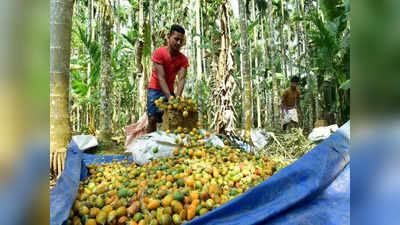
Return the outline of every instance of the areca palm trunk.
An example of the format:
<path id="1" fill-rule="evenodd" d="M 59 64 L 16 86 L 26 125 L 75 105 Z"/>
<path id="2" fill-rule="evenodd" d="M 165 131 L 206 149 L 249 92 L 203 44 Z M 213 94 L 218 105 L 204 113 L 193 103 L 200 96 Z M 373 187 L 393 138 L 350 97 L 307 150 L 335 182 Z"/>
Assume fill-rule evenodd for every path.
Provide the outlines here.
<path id="1" fill-rule="evenodd" d="M 244 89 L 244 101 L 243 103 L 244 107 L 245 127 L 244 125 L 245 131 L 245 138 L 247 142 L 251 143 L 250 134 L 251 129 L 252 125 L 251 102 L 251 80 L 250 76 L 248 51 L 247 42 L 248 37 L 247 36 L 247 30 L 246 32 L 247 24 L 246 26 L 247 16 L 245 10 L 246 9 L 244 1 L 239 1 L 239 6 L 240 28 L 241 32 L 240 43 L 240 48 L 242 57 L 241 64 L 241 72 L 243 77 Z"/>
<path id="2" fill-rule="evenodd" d="M 139 80 L 139 85 L 138 89 L 139 95 L 139 101 L 141 106 L 139 112 L 141 114 L 144 112 L 145 108 L 145 102 L 146 102 L 144 90 L 145 82 L 145 76 L 143 73 L 143 66 L 142 61 L 144 42 L 144 32 L 143 28 L 144 24 L 144 17 L 143 0 L 139 0 L 138 2 L 139 10 L 138 16 L 139 28 L 139 36 L 137 44 L 136 55 L 136 65 L 137 71 L 136 73 Z"/>
<path id="3" fill-rule="evenodd" d="M 196 65 L 197 71 L 197 86 L 198 92 L 197 90 L 198 96 L 198 98 L 201 99 L 202 95 L 201 84 L 202 76 L 202 70 L 201 51 L 200 46 L 201 42 L 200 37 L 201 32 L 200 21 L 201 6 L 200 1 L 202 0 L 196 0 L 196 7 L 195 5 L 196 13 L 196 35 L 197 33 L 196 40 L 196 57 L 197 67 Z M 200 112 L 200 117 L 201 115 L 201 110 Z"/>
<path id="4" fill-rule="evenodd" d="M 204 33 L 205 27 L 205 19 L 203 15 L 202 16 L 203 5 L 201 0 L 200 1 L 200 8 L 199 12 L 200 16 L 200 34 L 204 37 L 205 35 L 205 31 Z M 206 60 L 205 55 L 205 49 L 203 48 L 201 48 L 201 56 L 200 56 L 202 60 L 202 72 L 203 74 L 207 74 Z M 200 40 L 200 44 L 204 44 L 204 40 Z"/>
<path id="5" fill-rule="evenodd" d="M 95 41 L 95 29 L 94 10 L 94 0 L 90 0 L 89 19 L 90 23 L 89 21 L 90 37 L 91 41 Z M 87 115 L 86 119 L 86 123 L 88 127 L 95 127 L 94 122 L 93 110 L 93 106 L 92 103 L 88 102 L 84 105 L 86 105 L 86 115 Z M 92 89 L 91 85 L 89 85 L 91 81 L 91 76 L 90 76 L 92 69 L 93 63 L 92 65 L 91 58 L 90 59 L 88 64 L 87 77 L 88 90 L 86 98 L 87 97 L 89 99 L 91 95 Z"/>
<path id="6" fill-rule="evenodd" d="M 200 0 L 196 0 L 196 35 L 197 33 L 196 40 L 196 50 L 197 74 L 197 80 L 199 80 L 199 82 L 202 78 L 202 71 L 201 58 L 200 41 L 200 37 L 199 35 L 201 34 L 200 25 L 200 14 L 201 10 L 200 5 Z"/>
<path id="7" fill-rule="evenodd" d="M 280 111 L 279 107 L 280 103 L 279 104 L 280 97 L 278 94 L 278 85 L 277 76 L 276 72 L 275 65 L 272 65 L 272 96 L 273 119 L 273 127 L 278 128 L 279 128 L 280 124 Z M 275 45 L 271 44 L 270 43 L 271 49 L 271 59 L 274 59 L 277 54 L 278 56 L 277 50 Z M 270 28 L 270 30 L 273 31 L 274 27 L 272 18 L 269 20 Z M 271 32 L 271 36 L 272 40 L 276 40 L 277 38 L 274 33 L 274 32 Z M 270 10 L 272 7 L 272 3 L 270 0 L 269 5 Z M 272 13 L 270 16 L 272 17 Z"/>
<path id="8" fill-rule="evenodd" d="M 259 89 L 260 89 L 259 85 L 259 81 L 258 62 L 258 55 L 256 49 L 257 51 L 258 45 L 258 35 L 257 28 L 258 30 L 258 25 L 256 25 L 253 29 L 253 46 L 255 47 L 251 48 L 255 50 L 253 52 L 254 58 L 255 78 L 255 93 L 257 120 L 257 127 L 260 128 L 261 126 L 261 113 L 260 100 Z M 252 7 L 251 14 L 251 19 L 254 23 L 256 21 L 256 17 L 255 0 L 252 0 L 251 3 Z"/>
<path id="9" fill-rule="evenodd" d="M 262 46 L 262 52 L 263 58 L 262 56 L 263 62 L 263 66 L 265 70 L 264 75 L 264 79 L 266 80 L 268 75 L 269 65 L 268 66 L 269 58 L 269 53 L 267 43 L 266 32 L 264 28 L 265 26 L 265 17 L 263 17 L 261 21 L 261 38 L 263 42 L 264 46 Z M 264 109 L 264 127 L 267 123 L 268 119 L 268 114 L 267 95 L 267 91 L 268 90 L 264 89 L 264 98 L 265 102 Z"/>
<path id="10" fill-rule="evenodd" d="M 71 130 L 69 120 L 68 100 L 70 55 L 71 47 L 71 40 L 72 18 L 74 0 L 51 0 L 50 3 L 51 10 L 50 11 L 50 64 L 50 169 L 55 175 L 59 175 L 63 169 L 67 147 L 71 137 Z"/>
<path id="11" fill-rule="evenodd" d="M 309 96 L 308 100 L 309 104 L 308 117 L 308 121 L 309 121 L 308 125 L 310 129 L 313 127 L 315 111 L 315 104 L 313 96 L 314 96 L 312 84 L 313 80 L 312 75 L 310 72 L 309 67 L 306 67 L 305 71 L 307 78 Z M 308 58 L 308 50 L 307 46 L 308 40 L 307 30 L 307 26 L 304 26 L 304 22 L 300 22 L 299 27 L 300 33 L 301 45 L 303 52 L 305 56 L 300 59 L 300 65 L 302 65 L 303 59 Z M 305 13 L 305 9 L 304 0 L 298 0 L 299 2 L 299 11 L 301 16 L 304 17 Z"/>
<path id="12" fill-rule="evenodd" d="M 101 14 L 102 12 L 101 29 L 101 64 L 100 87 L 100 105 L 99 126 L 99 130 L 98 137 L 99 141 L 104 142 L 111 142 L 111 127 L 112 123 L 111 100 L 111 84 L 112 77 L 111 58 L 112 35 L 113 19 L 111 13 L 111 7 L 107 1 L 108 0 L 103 0 Z"/>
<path id="13" fill-rule="evenodd" d="M 284 1 L 281 1 L 281 6 L 280 25 L 280 39 L 281 57 L 281 61 L 282 73 L 286 76 L 288 75 L 286 71 L 286 52 L 285 54 L 286 48 L 286 44 L 284 28 L 285 15 L 284 14 Z"/>
<path id="14" fill-rule="evenodd" d="M 270 18 L 271 12 L 268 11 L 268 15 L 264 18 L 263 23 L 263 27 L 265 27 L 265 32 L 263 32 L 264 37 L 263 40 L 264 38 L 265 63 L 266 71 L 265 75 L 265 79 L 268 79 L 268 75 L 269 75 L 271 70 L 272 70 L 272 62 L 270 46 L 271 45 L 270 40 L 270 34 L 269 21 L 267 21 L 267 19 L 269 20 Z M 269 97 L 267 94 L 272 92 L 272 90 L 268 90 L 268 93 L 266 90 L 265 94 L 266 96 L 265 122 L 267 123 L 268 120 L 271 121 L 273 120 L 268 118 L 268 111 L 272 112 L 272 105 L 269 105 L 270 101 L 268 101 Z"/>
<path id="15" fill-rule="evenodd" d="M 190 68 L 189 69 L 192 74 L 195 74 L 196 79 L 198 75 L 197 73 L 196 75 L 197 67 L 198 67 L 197 62 L 197 57 L 196 53 L 197 49 L 197 39 L 192 33 L 188 41 L 191 41 L 187 44 L 191 47 L 187 49 L 190 54 L 190 58 L 196 60 L 196 63 Z M 196 29 L 196 12 L 195 8 L 197 3 L 194 4 L 191 4 L 189 8 L 190 16 L 189 23 L 189 27 L 193 27 L 193 23 Z M 197 32 L 197 30 L 194 31 Z"/>

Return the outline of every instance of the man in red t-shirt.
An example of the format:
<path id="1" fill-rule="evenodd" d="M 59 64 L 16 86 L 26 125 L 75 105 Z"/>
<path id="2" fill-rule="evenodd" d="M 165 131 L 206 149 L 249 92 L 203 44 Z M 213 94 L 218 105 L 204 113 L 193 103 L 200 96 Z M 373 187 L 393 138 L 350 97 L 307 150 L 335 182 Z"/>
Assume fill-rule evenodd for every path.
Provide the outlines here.
<path id="1" fill-rule="evenodd" d="M 157 49 L 154 53 L 152 58 L 153 64 L 152 75 L 149 87 L 147 101 L 147 111 L 149 118 L 147 129 L 147 133 L 156 131 L 157 127 L 157 123 L 161 122 L 162 113 L 155 105 L 154 101 L 163 96 L 166 101 L 172 96 L 174 96 L 174 81 L 179 71 L 179 81 L 176 96 L 181 96 L 185 83 L 185 79 L 187 72 L 187 68 L 189 64 L 187 57 L 179 51 L 183 45 L 185 32 L 184 28 L 179 25 L 173 24 L 168 35 L 168 45 Z"/>

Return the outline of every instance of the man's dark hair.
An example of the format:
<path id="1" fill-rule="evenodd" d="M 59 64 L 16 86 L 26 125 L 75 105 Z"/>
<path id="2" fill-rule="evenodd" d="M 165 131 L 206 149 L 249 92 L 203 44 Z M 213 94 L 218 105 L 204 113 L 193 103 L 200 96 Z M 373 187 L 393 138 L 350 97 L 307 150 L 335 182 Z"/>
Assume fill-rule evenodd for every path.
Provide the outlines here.
<path id="1" fill-rule="evenodd" d="M 171 27 L 169 34 L 170 35 L 172 35 L 174 31 L 184 34 L 185 34 L 185 31 L 183 27 L 177 24 L 173 24 Z"/>
<path id="2" fill-rule="evenodd" d="M 292 82 L 299 83 L 299 79 L 300 80 L 298 76 L 293 76 L 290 81 Z"/>

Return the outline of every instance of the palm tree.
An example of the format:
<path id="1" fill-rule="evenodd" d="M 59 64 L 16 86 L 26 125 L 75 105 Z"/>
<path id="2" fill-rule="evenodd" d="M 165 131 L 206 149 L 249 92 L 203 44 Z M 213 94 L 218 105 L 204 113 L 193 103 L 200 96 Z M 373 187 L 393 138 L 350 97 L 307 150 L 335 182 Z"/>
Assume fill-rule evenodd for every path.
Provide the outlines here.
<path id="1" fill-rule="evenodd" d="M 248 16 L 247 17 L 245 2 L 240 0 L 239 5 L 240 29 L 241 30 L 240 43 L 240 53 L 242 57 L 241 64 L 240 69 L 241 67 L 241 72 L 244 79 L 244 97 L 243 99 L 245 123 L 245 138 L 247 142 L 251 143 L 250 134 L 252 124 L 251 103 L 252 99 L 251 92 L 251 79 L 249 67 L 249 62 L 247 40 L 248 39 L 247 32 L 247 27 L 246 23 Z"/>
<path id="2" fill-rule="evenodd" d="M 99 131 L 98 135 L 99 141 L 104 142 L 111 142 L 111 114 L 111 81 L 112 76 L 111 57 L 112 37 L 112 33 L 113 19 L 111 13 L 111 9 L 110 4 L 107 0 L 103 0 L 102 3 L 101 14 L 102 12 L 101 29 L 101 58 L 102 56 L 101 65 L 100 88 L 100 108 L 99 127 Z"/>
<path id="3" fill-rule="evenodd" d="M 74 1 L 72 0 L 50 0 L 50 11 L 51 15 L 50 20 L 50 100 L 50 166 L 51 170 L 55 175 L 59 175 L 63 169 L 67 148 L 71 135 L 69 120 L 69 116 L 68 101 L 69 95 L 68 91 L 69 87 L 69 76 L 71 35 L 73 7 Z"/>
<path id="4" fill-rule="evenodd" d="M 142 60 L 144 44 L 144 13 L 143 0 L 139 0 L 137 4 L 138 4 L 139 8 L 138 18 L 139 26 L 139 38 L 137 43 L 136 56 L 137 77 L 140 79 L 139 84 L 139 102 L 143 105 L 140 109 L 140 114 L 141 114 L 145 111 L 144 105 L 146 101 L 144 88 L 146 77 L 143 72 L 143 67 Z"/>

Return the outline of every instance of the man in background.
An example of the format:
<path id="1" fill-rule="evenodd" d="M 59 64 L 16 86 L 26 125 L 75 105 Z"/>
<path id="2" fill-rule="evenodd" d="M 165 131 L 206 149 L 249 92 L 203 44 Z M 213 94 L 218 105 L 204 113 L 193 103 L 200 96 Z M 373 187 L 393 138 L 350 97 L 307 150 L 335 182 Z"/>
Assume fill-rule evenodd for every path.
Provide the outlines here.
<path id="1" fill-rule="evenodd" d="M 301 111 L 300 104 L 300 93 L 297 89 L 297 86 L 299 82 L 299 76 L 295 76 L 291 78 L 291 86 L 283 92 L 282 99 L 282 104 L 281 104 L 283 120 L 283 129 L 285 130 L 287 129 L 289 125 L 293 125 L 298 128 L 299 119 L 301 120 L 303 116 Z"/>

